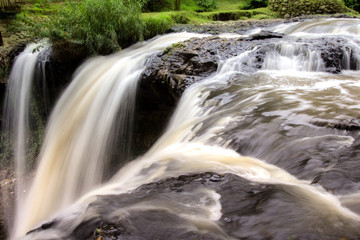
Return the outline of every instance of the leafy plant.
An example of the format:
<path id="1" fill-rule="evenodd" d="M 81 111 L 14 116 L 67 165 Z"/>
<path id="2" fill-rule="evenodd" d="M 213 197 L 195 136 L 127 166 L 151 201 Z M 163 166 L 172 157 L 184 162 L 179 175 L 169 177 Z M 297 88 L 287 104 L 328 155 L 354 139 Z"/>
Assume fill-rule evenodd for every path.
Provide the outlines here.
<path id="1" fill-rule="evenodd" d="M 48 6 L 49 4 L 48 0 L 32 0 L 33 3 L 40 6 Z"/>
<path id="2" fill-rule="evenodd" d="M 141 17 L 141 2 L 138 0 L 108 0 L 104 1 L 96 0 L 83 0 L 81 1 L 68 1 L 49 14 L 43 15 L 37 15 L 29 10 L 19 14 L 19 18 L 14 27 L 19 31 L 27 31 L 39 38 L 47 37 L 54 41 L 64 40 L 76 42 L 85 45 L 89 52 L 95 54 L 108 54 L 118 50 L 143 39 L 145 24 Z"/>
<path id="3" fill-rule="evenodd" d="M 174 7 L 174 2 L 170 0 L 142 0 L 141 4 L 142 6 L 142 11 L 145 12 L 157 12 L 161 11 L 172 10 Z"/>
<path id="4" fill-rule="evenodd" d="M 247 0 L 243 1 L 240 5 L 239 8 L 244 10 L 260 8 L 265 7 L 267 7 L 268 3 L 268 0 Z"/>
<path id="5" fill-rule="evenodd" d="M 57 21 L 55 19 L 56 29 L 63 30 L 65 35 L 67 34 L 73 39 L 81 41 L 93 52 L 102 54 L 106 54 L 127 46 L 137 41 L 142 39 L 143 23 L 140 17 L 141 9 L 140 1 L 132 0 L 109 0 L 105 1 L 93 0 L 84 0 L 78 4 L 72 4 L 60 14 L 61 18 Z M 53 37 L 57 37 L 57 33 L 55 31 Z"/>
<path id="6" fill-rule="evenodd" d="M 345 5 L 350 8 L 356 11 L 360 12 L 360 5 L 359 0 L 344 0 Z"/>
<path id="7" fill-rule="evenodd" d="M 170 29 L 173 24 L 173 20 L 170 16 L 165 14 L 162 14 L 155 17 L 144 17 L 143 19 L 145 27 L 144 34 L 144 39 L 148 39 L 157 35 L 165 33 Z"/>
<path id="8" fill-rule="evenodd" d="M 200 8 L 200 11 L 206 12 L 211 11 L 217 8 L 219 4 L 218 0 L 197 0 L 197 3 Z"/>

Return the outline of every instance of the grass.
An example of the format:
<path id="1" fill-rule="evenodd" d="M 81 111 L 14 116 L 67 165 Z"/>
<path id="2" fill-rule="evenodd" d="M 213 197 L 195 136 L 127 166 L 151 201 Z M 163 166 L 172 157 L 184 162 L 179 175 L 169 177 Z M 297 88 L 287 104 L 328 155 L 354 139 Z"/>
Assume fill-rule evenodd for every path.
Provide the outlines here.
<path id="1" fill-rule="evenodd" d="M 232 0 L 226 0 L 222 1 L 219 1 L 219 7 L 215 10 L 218 11 L 227 11 L 237 9 L 239 9 L 239 5 L 240 6 L 242 1 Z"/>
<path id="2" fill-rule="evenodd" d="M 182 10 L 180 11 L 174 11 L 160 12 L 146 13 L 142 13 L 142 17 L 145 18 L 157 18 L 167 16 L 171 18 L 175 24 L 200 24 L 210 22 L 211 20 L 205 15 L 204 14 L 186 10 Z"/>
<path id="3" fill-rule="evenodd" d="M 208 12 L 203 12 L 199 13 L 197 12 L 184 10 L 180 11 L 157 12 L 149 13 L 143 13 L 142 16 L 148 18 L 152 17 L 153 18 L 157 18 L 163 16 L 168 16 L 173 19 L 174 23 L 183 24 L 201 24 L 208 23 L 219 20 L 218 17 L 221 14 L 226 15 L 230 15 L 234 17 L 234 19 L 228 19 L 231 20 L 237 20 L 254 19 L 258 20 L 263 19 L 271 19 L 280 17 L 276 13 L 267 8 L 261 8 L 249 10 L 240 10 L 232 8 L 224 9 L 218 9 L 214 11 Z M 231 6 L 230 4 L 226 6 Z"/>
<path id="4" fill-rule="evenodd" d="M 33 37 L 40 38 L 50 37 L 50 39 L 56 38 L 66 40 L 74 40 L 87 43 L 94 52 L 108 54 L 107 49 L 111 52 L 126 46 L 136 41 L 149 38 L 155 35 L 164 33 L 171 28 L 172 24 L 202 24 L 214 21 L 240 20 L 253 19 L 271 19 L 280 17 L 278 14 L 272 11 L 268 7 L 246 10 L 242 10 L 247 3 L 259 0 L 218 0 L 217 9 L 207 12 L 201 12 L 199 5 L 200 1 L 210 2 L 215 0 L 182 0 L 180 11 L 169 11 L 167 8 L 172 6 L 173 0 L 165 0 L 163 11 L 159 12 L 149 12 L 140 14 L 139 29 L 139 33 L 133 30 L 137 24 L 125 24 L 120 27 L 116 25 L 112 26 L 118 19 L 113 17 L 118 15 L 122 19 L 128 14 L 119 8 L 115 14 L 109 13 L 118 8 L 112 7 L 100 15 L 100 19 L 107 19 L 107 23 L 100 24 L 98 20 L 91 21 L 92 16 L 97 13 L 95 8 L 89 16 L 78 12 L 82 9 L 71 8 L 67 11 L 63 10 L 70 2 L 72 6 L 77 6 L 77 3 L 90 2 L 97 2 L 102 0 L 66 0 L 60 1 L 49 0 L 46 4 L 46 0 L 26 0 L 26 4 L 22 6 L 22 12 L 18 15 L 18 19 L 12 27 L 14 32 L 25 32 L 36 33 Z M 96 27 L 82 29 L 73 26 L 80 22 L 84 23 L 88 22 L 89 24 L 81 24 L 86 27 L 91 23 Z M 127 31 L 130 37 L 118 38 Z M 154 4 L 164 0 L 147 0 Z M 78 17 L 71 20 L 74 15 Z M 97 43 L 104 43 L 103 46 Z M 119 0 L 110 0 L 113 1 L 121 1 Z M 125 42 L 130 39 L 129 43 Z"/>

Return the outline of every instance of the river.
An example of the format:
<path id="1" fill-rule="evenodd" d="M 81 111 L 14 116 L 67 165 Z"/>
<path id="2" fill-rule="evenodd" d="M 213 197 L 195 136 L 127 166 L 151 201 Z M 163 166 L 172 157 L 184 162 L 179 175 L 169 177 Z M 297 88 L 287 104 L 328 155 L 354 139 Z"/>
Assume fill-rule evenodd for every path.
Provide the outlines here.
<path id="1" fill-rule="evenodd" d="M 128 152 L 138 83 L 149 57 L 176 42 L 207 35 L 188 33 L 174 33 L 158 37 L 107 57 L 97 57 L 86 62 L 77 71 L 70 85 L 62 95 L 51 114 L 34 181 L 17 217 L 12 238 L 29 239 L 95 239 L 95 234 L 101 234 L 100 225 L 118 229 L 113 235 L 122 239 L 353 239 L 360 236 L 360 134 L 360 19 L 319 19 L 278 25 L 265 30 L 285 35 L 281 39 L 253 46 L 231 58 L 221 60 L 215 73 L 192 85 L 185 90 L 164 133 L 146 153 L 122 167 L 107 181 L 102 180 L 109 150 L 119 147 L 124 154 L 119 161 L 124 161 Z M 336 71 L 324 61 L 321 46 L 333 42 L 341 42 L 341 71 Z M 261 67 L 248 71 L 257 61 L 253 53 L 260 49 L 266 49 Z M 122 138 L 123 146 L 114 146 L 114 138 Z M 255 29 L 246 34 L 257 34 L 261 29 Z M 22 238 L 29 230 L 43 226 Z M 243 38 L 248 36 L 231 36 Z"/>

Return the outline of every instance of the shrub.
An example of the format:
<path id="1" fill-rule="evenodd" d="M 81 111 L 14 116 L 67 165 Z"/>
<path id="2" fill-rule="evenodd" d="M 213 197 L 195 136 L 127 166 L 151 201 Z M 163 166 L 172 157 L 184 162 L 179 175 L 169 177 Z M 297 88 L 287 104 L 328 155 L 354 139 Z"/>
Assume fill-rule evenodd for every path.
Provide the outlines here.
<path id="1" fill-rule="evenodd" d="M 190 18 L 188 17 L 186 13 L 180 12 L 177 13 L 173 14 L 172 13 L 171 17 L 175 23 L 180 24 L 188 24 L 190 22 Z"/>
<path id="2" fill-rule="evenodd" d="M 344 0 L 345 5 L 350 8 L 356 11 L 360 12 L 360 5 L 359 0 Z"/>
<path id="3" fill-rule="evenodd" d="M 31 10 L 27 10 L 18 15 L 18 19 L 13 27 L 13 31 L 27 31 L 36 38 L 49 38 L 53 42 L 61 40 L 70 40 L 83 45 L 87 48 L 90 54 L 108 54 L 118 50 L 143 39 L 144 29 L 144 22 L 141 18 L 141 5 L 139 0 L 83 0 L 81 1 L 68 1 L 60 7 L 47 15 L 38 15 Z"/>
<path id="4" fill-rule="evenodd" d="M 268 0 L 245 0 L 240 4 L 239 8 L 245 10 L 254 9 L 258 8 L 267 7 L 268 3 Z"/>
<path id="5" fill-rule="evenodd" d="M 109 0 L 105 1 L 93 0 L 84 0 L 77 4 L 71 4 L 60 13 L 60 19 L 53 19 L 56 31 L 51 31 L 51 38 L 68 37 L 81 41 L 86 45 L 91 52 L 106 54 L 127 46 L 137 41 L 142 39 L 143 23 L 140 17 L 141 9 L 140 1 L 132 0 Z M 62 36 L 60 35 L 58 30 L 63 31 Z"/>
<path id="6" fill-rule="evenodd" d="M 206 12 L 211 11 L 217 8 L 219 3 L 218 4 L 218 0 L 197 0 L 197 3 L 200 9 L 200 11 Z"/>
<path id="7" fill-rule="evenodd" d="M 156 12 L 170 10 L 174 9 L 174 1 L 170 0 L 143 0 L 141 4 L 142 4 L 142 11 L 145 12 Z"/>
<path id="8" fill-rule="evenodd" d="M 32 3 L 42 6 L 48 6 L 49 4 L 47 0 L 32 0 Z"/>
<path id="9" fill-rule="evenodd" d="M 32 11 L 32 7 L 19 14 L 15 24 L 12 27 L 13 31 L 26 31 L 36 38 L 49 38 L 52 42 L 67 41 L 71 41 L 75 43 L 84 45 L 90 54 L 109 54 L 146 38 L 152 37 L 158 34 L 164 33 L 170 29 L 174 21 L 171 16 L 161 15 L 157 17 L 141 17 L 141 10 L 142 4 L 141 0 L 84 0 L 80 1 L 68 1 L 60 7 L 53 9 L 47 14 Z"/>
<path id="10" fill-rule="evenodd" d="M 161 14 L 161 15 L 154 17 L 144 17 L 143 19 L 145 27 L 144 34 L 144 38 L 147 39 L 151 38 L 159 34 L 162 34 L 167 32 L 171 28 L 173 24 L 173 20 L 170 16 L 165 14 Z"/>

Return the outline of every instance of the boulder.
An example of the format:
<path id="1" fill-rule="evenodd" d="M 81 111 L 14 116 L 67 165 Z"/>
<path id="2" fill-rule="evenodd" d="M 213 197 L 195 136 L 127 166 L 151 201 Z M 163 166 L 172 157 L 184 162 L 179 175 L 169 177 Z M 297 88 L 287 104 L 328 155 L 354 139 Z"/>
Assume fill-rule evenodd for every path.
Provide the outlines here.
<path id="1" fill-rule="evenodd" d="M 32 231 L 33 234 L 42 234 L 42 239 L 47 239 L 47 232 L 58 231 L 62 233 L 62 239 L 100 239 L 104 240 L 117 239 L 187 239 L 191 240 L 200 239 L 206 240 L 233 239 L 272 239 L 276 240 L 287 239 L 327 239 L 331 240 L 356 237 L 358 230 L 355 226 L 345 225 L 342 219 L 335 218 L 334 222 L 328 217 L 326 222 L 320 219 L 332 213 L 323 213 L 311 199 L 303 198 L 299 200 L 298 195 L 302 193 L 297 186 L 282 184 L 272 184 L 253 182 L 232 174 L 200 173 L 201 174 L 186 175 L 162 180 L 144 185 L 126 194 L 98 196 L 96 200 L 89 204 L 82 216 L 82 221 L 71 226 L 75 228 L 69 234 L 67 225 L 63 223 L 61 217 L 53 220 Z M 214 219 L 210 221 L 208 214 L 215 214 Z"/>
<path id="2" fill-rule="evenodd" d="M 301 16 L 306 12 L 306 15 L 317 14 L 328 14 L 343 13 L 347 11 L 347 10 L 342 0 L 302 0 L 296 1 L 274 0 L 269 0 L 268 6 L 272 10 L 279 13 L 285 18 Z"/>

